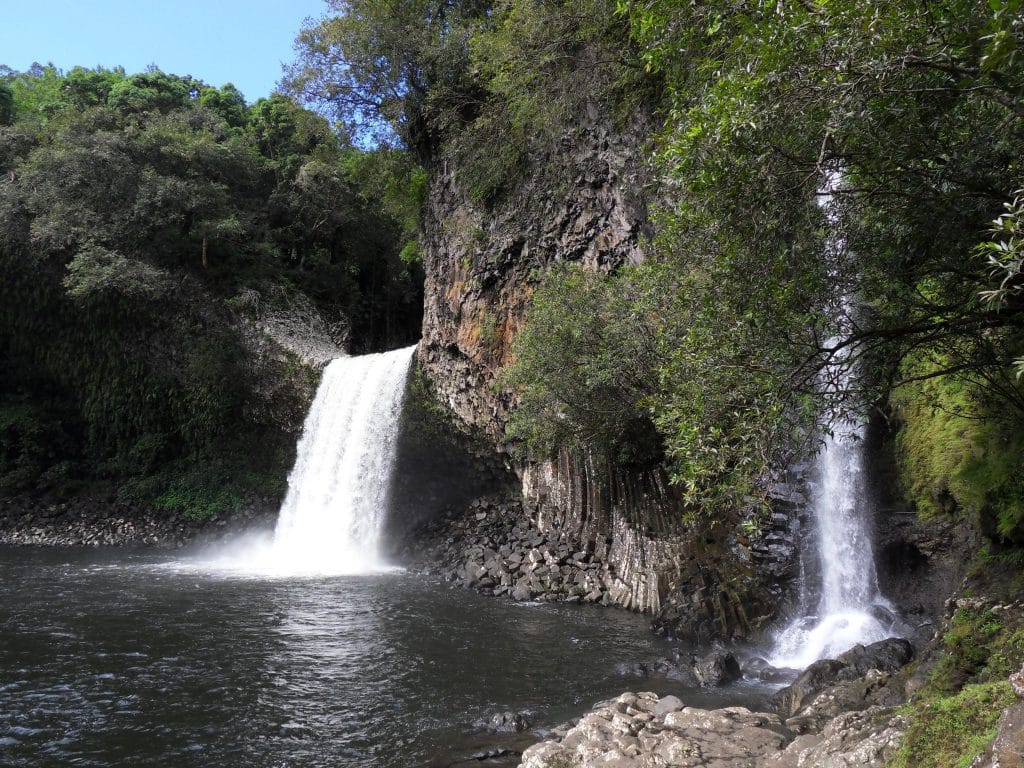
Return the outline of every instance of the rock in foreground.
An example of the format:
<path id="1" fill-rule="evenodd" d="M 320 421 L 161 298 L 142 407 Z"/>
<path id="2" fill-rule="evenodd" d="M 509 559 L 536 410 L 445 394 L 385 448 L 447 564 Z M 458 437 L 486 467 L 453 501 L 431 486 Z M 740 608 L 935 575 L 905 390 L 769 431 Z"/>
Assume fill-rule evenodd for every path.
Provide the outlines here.
<path id="1" fill-rule="evenodd" d="M 820 734 L 795 738 L 776 715 L 735 707 L 711 710 L 686 707 L 675 697 L 660 698 L 654 693 L 625 693 L 614 700 L 600 703 L 558 741 L 545 741 L 525 750 L 520 768 L 707 768 L 796 768 L 800 766 L 859 766 L 881 768 L 898 747 L 907 724 L 903 718 L 880 708 L 843 715 L 830 722 Z"/>

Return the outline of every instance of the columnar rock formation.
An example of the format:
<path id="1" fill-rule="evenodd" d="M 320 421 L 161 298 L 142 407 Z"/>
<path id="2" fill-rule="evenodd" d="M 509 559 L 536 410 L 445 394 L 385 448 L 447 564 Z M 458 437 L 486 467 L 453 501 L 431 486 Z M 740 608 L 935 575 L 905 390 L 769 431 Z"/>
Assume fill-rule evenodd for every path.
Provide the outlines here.
<path id="1" fill-rule="evenodd" d="M 459 170 L 443 160 L 436 162 L 426 215 L 424 245 L 426 276 L 424 324 L 418 359 L 439 398 L 460 419 L 501 451 L 512 395 L 495 384 L 511 358 L 511 344 L 521 327 L 532 290 L 549 264 L 571 261 L 604 273 L 642 260 L 650 228 L 647 209 L 651 176 L 643 158 L 651 128 L 641 116 L 627 127 L 610 130 L 615 121 L 590 114 L 586 124 L 543 157 L 533 157 L 533 171 L 502 199 L 486 205 L 472 202 Z M 614 604 L 651 613 L 667 610 L 666 628 L 696 637 L 747 635 L 779 603 L 780 591 L 794 563 L 792 520 L 782 519 L 757 542 L 735 535 L 736 526 L 682 526 L 680 502 L 661 471 L 631 472 L 564 451 L 555 461 L 517 467 L 528 513 L 539 530 L 569 537 L 605 563 L 616 580 L 609 594 Z"/>

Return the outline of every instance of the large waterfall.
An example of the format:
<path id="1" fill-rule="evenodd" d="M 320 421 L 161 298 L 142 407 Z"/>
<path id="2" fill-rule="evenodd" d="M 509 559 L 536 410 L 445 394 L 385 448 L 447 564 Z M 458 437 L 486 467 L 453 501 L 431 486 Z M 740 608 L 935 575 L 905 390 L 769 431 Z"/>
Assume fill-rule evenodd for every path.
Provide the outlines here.
<path id="1" fill-rule="evenodd" d="M 414 346 L 390 352 L 338 358 L 328 364 L 304 424 L 286 494 L 272 540 L 247 538 L 235 542 L 204 563 L 207 567 L 274 577 L 363 573 L 386 568 L 380 549 L 403 400 Z"/>
<path id="2" fill-rule="evenodd" d="M 292 572 L 353 573 L 380 567 L 380 536 L 385 513 L 401 407 L 414 346 L 395 351 L 337 359 L 328 364 L 305 423 L 275 533 L 272 552 L 275 561 Z"/>
<path id="3" fill-rule="evenodd" d="M 780 667 L 802 668 L 821 658 L 832 658 L 857 644 L 874 642 L 899 633 L 891 606 L 879 592 L 869 521 L 872 508 L 865 476 L 863 445 L 866 431 L 862 414 L 833 414 L 832 430 L 827 433 L 815 461 L 811 503 L 813 534 L 816 541 L 817 565 L 802 569 L 799 616 L 777 635 L 772 663 Z M 849 390 L 859 371 L 841 345 L 850 331 L 848 318 L 853 310 L 844 300 L 835 319 L 837 333 L 826 345 L 840 350 L 819 379 L 825 395 Z M 836 224 L 832 201 L 842 177 L 836 172 L 829 175 L 819 198 L 829 223 Z M 846 246 L 840 238 L 834 238 L 826 246 L 840 254 Z M 817 575 L 816 584 L 809 580 Z"/>

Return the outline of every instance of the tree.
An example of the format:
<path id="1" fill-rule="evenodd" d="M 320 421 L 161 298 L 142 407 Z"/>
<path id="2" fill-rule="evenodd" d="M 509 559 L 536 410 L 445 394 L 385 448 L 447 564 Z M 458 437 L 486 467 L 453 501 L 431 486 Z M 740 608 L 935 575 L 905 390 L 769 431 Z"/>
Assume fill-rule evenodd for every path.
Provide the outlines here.
<path id="1" fill-rule="evenodd" d="M 304 28 L 296 42 L 300 60 L 288 70 L 285 82 L 289 91 L 304 100 L 328 106 L 356 136 L 363 132 L 386 144 L 398 139 L 408 148 L 421 149 L 431 142 L 435 127 L 431 126 L 428 113 L 443 105 L 447 109 L 471 109 L 476 90 L 470 70 L 468 39 L 476 27 L 486 24 L 491 3 L 478 0 L 455 0 L 398 2 L 394 0 L 331 0 L 329 4 L 336 14 Z M 441 91 L 446 95 L 442 105 L 436 97 Z"/>
<path id="2" fill-rule="evenodd" d="M 327 121 L 280 95 L 248 109 L 235 88 L 211 89 L 194 79 L 154 71 L 128 76 L 119 70 L 74 70 L 65 77 L 53 68 L 38 67 L 25 74 L 4 70 L 1 78 L 13 97 L 14 125 L 0 128 L 0 269 L 0 426 L 5 442 L 0 454 L 0 488 L 49 487 L 82 480 L 109 483 L 148 500 L 205 513 L 234 504 L 240 492 L 275 492 L 284 476 L 300 415 L 299 387 L 308 386 L 301 367 L 265 353 L 252 321 L 295 296 L 353 332 L 353 346 L 372 349 L 410 341 L 418 326 L 416 274 L 399 261 L 404 226 L 381 199 L 394 183 L 382 176 L 371 183 L 352 169 L 363 164 L 355 148 L 343 152 Z"/>
<path id="3" fill-rule="evenodd" d="M 14 113 L 14 97 L 13 92 L 10 87 L 0 84 L 0 125 L 8 125 L 13 121 Z"/>
<path id="4" fill-rule="evenodd" d="M 1019 336 L 1021 317 L 1012 311 L 995 318 L 980 308 L 976 293 L 983 280 L 983 265 L 972 253 L 993 213 L 1019 183 L 1015 147 L 1022 138 L 1022 64 L 1016 52 L 1021 33 L 1015 2 L 970 3 L 952 2 L 914 6 L 849 2 L 774 4 L 744 3 L 619 3 L 646 49 L 646 66 L 663 74 L 672 98 L 667 130 L 659 154 L 666 177 L 679 189 L 678 206 L 662 214 L 663 253 L 691 254 L 716 243 L 708 265 L 769 323 L 768 339 L 782 338 L 794 347 L 794 381 L 804 389 L 840 350 L 828 342 L 830 325 L 850 328 L 840 344 L 874 368 L 874 378 L 861 380 L 850 394 L 863 402 L 900 379 L 899 362 L 917 347 L 941 345 L 949 355 L 948 372 L 971 376 L 1005 402 L 1020 399 L 997 375 L 1008 359 L 988 341 L 993 332 Z M 844 174 L 828 222 L 816 215 L 814 202 L 829 168 Z M 844 313 L 838 297 L 857 297 L 858 310 Z M 789 308 L 773 323 L 771 305 L 781 298 Z M 826 225 L 846 247 L 827 249 Z M 788 321 L 808 314 L 802 328 Z"/>
<path id="5" fill-rule="evenodd" d="M 184 107 L 199 97 L 203 84 L 189 77 L 169 75 L 155 69 L 145 73 L 133 75 L 114 84 L 110 89 L 107 99 L 108 106 L 123 112 L 140 112 L 157 111 L 166 113 L 174 109 Z"/>
<path id="6" fill-rule="evenodd" d="M 201 89 L 199 95 L 199 102 L 200 106 L 207 108 L 219 115 L 226 123 L 233 127 L 240 127 L 246 123 L 247 117 L 247 106 L 243 95 L 233 84 L 227 83 L 220 88 L 206 87 Z"/>

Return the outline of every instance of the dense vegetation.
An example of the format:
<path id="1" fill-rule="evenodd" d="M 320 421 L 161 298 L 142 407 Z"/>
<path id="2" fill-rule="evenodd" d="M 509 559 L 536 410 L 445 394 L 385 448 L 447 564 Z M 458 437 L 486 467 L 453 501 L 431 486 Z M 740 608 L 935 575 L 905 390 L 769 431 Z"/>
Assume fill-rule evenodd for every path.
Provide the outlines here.
<path id="1" fill-rule="evenodd" d="M 343 320 L 355 347 L 374 348 L 414 338 L 418 314 L 416 230 L 431 170 L 451 167 L 471 206 L 496 211 L 526 179 L 552 189 L 568 183 L 548 158 L 596 116 L 624 125 L 641 112 L 656 127 L 644 152 L 658 186 L 651 194 L 655 235 L 644 263 L 601 274 L 567 265 L 546 265 L 532 276 L 532 303 L 503 382 L 519 403 L 508 430 L 527 455 L 545 456 L 560 448 L 594 452 L 628 467 L 665 466 L 695 514 L 753 506 L 793 452 L 814 450 L 822 422 L 864 413 L 890 424 L 904 493 L 922 516 L 971 515 L 989 537 L 986 569 L 1018 568 L 1024 537 L 1024 196 L 1024 8 L 1019 0 L 944 0 L 933 2 L 654 0 L 329 0 L 335 14 L 304 29 L 286 85 L 293 97 L 331 111 L 338 130 L 285 95 L 247 104 L 237 90 L 162 73 L 46 68 L 0 74 L 0 268 L 0 491 L 112 481 L 130 493 L 201 512 L 228 505 L 238 493 L 281 481 L 301 403 L 301 365 L 258 344 L 261 312 L 306 302 L 329 318 Z M 988 613 L 959 612 L 945 641 L 946 658 L 926 682 L 899 765 L 964 763 L 983 746 L 1009 693 L 1004 677 L 1024 660 L 1021 630 Z"/>
<path id="2" fill-rule="evenodd" d="M 37 67 L 25 73 L 7 71 L 0 80 L 0 262 L 4 275 L 0 296 L 0 491 L 45 490 L 68 492 L 92 483 L 202 515 L 235 504 L 243 495 L 271 491 L 283 484 L 310 381 L 299 359 L 266 342 L 258 329 L 271 317 L 322 318 L 337 340 L 361 350 L 405 343 L 418 337 L 421 275 L 413 242 L 422 191 L 421 173 L 401 155 L 389 151 L 365 152 L 343 144 L 324 119 L 279 94 L 249 105 L 231 84 L 221 88 L 154 70 L 132 76 L 120 71 Z"/>
<path id="3" fill-rule="evenodd" d="M 574 135 L 590 108 L 614 121 L 645 110 L 662 124 L 649 156 L 658 178 L 656 236 L 645 264 L 604 277 L 561 267 L 541 276 L 507 383 L 520 395 L 511 433 L 538 456 L 564 445 L 604 454 L 631 465 L 665 464 L 693 507 L 708 513 L 755 499 L 769 477 L 795 450 L 814 450 L 814 424 L 848 413 L 881 412 L 905 429 L 899 441 L 907 493 L 921 510 L 979 514 L 986 529 L 1006 543 L 1024 538 L 1020 435 L 1024 420 L 1021 247 L 1019 147 L 1024 136 L 1024 64 L 1019 49 L 1024 32 L 1017 0 L 916 4 L 846 2 L 629 2 L 625 0 L 403 3 L 400 10 L 377 0 L 335 0 L 336 15 L 305 30 L 289 81 L 296 93 L 334 107 L 342 121 L 409 149 L 426 165 L 452 162 L 475 205 L 496 205 L 525 178 L 551 172 L 533 159 Z"/>

